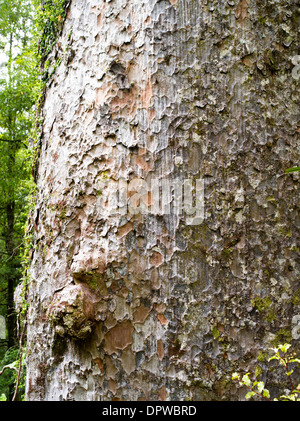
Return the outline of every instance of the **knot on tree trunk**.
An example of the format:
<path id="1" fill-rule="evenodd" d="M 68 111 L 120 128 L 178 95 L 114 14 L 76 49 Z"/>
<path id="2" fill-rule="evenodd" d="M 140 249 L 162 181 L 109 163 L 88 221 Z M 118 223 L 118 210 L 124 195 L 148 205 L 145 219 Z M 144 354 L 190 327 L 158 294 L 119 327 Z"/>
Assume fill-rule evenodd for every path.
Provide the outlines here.
<path id="1" fill-rule="evenodd" d="M 68 285 L 62 290 L 55 294 L 52 302 L 47 312 L 47 319 L 54 325 L 56 334 L 60 336 L 68 336 L 74 339 L 86 339 L 91 333 L 95 323 L 95 314 L 94 309 L 95 297 L 86 285 Z"/>

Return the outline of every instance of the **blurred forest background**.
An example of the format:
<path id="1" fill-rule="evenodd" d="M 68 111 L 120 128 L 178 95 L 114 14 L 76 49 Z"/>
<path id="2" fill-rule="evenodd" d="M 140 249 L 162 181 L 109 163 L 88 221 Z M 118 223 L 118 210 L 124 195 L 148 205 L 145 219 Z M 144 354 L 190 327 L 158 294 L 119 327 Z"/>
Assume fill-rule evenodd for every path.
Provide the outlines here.
<path id="1" fill-rule="evenodd" d="M 34 4 L 29 1 L 0 0 L 0 152 L 1 156 L 0 167 L 0 248 L 0 364 L 0 400 L 12 400 L 18 371 L 19 359 L 18 323 L 14 305 L 14 292 L 17 285 L 21 282 L 23 274 L 22 263 L 24 251 L 23 242 L 33 185 L 31 176 L 32 148 L 29 140 L 33 128 L 34 114 L 34 106 L 37 97 L 38 75 L 34 35 L 36 26 L 34 20 Z M 18 399 L 22 399 L 24 392 L 24 385 L 19 388 Z"/>

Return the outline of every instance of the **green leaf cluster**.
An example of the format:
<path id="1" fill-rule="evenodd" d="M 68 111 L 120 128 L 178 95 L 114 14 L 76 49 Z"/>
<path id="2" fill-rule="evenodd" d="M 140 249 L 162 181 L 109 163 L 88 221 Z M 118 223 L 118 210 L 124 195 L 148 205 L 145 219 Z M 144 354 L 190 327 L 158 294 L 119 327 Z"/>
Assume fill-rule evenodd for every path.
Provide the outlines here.
<path id="1" fill-rule="evenodd" d="M 300 383 L 296 388 L 291 379 L 291 375 L 293 374 L 294 370 L 290 368 L 290 364 L 300 364 L 300 359 L 295 356 L 295 353 L 289 353 L 290 347 L 291 349 L 291 344 L 286 343 L 278 345 L 279 346 L 275 348 L 270 348 L 273 354 L 268 360 L 269 362 L 273 360 L 277 360 L 281 366 L 283 366 L 285 370 L 285 373 L 288 377 L 290 385 L 290 394 L 281 394 L 278 398 L 274 398 L 273 401 L 300 401 Z M 232 374 L 232 379 L 239 382 L 239 384 L 248 388 L 249 390 L 245 396 L 245 399 L 248 400 L 254 397 L 259 397 L 271 401 L 270 393 L 268 389 L 265 388 L 264 382 L 260 381 L 251 381 L 250 377 L 250 373 L 247 373 L 242 376 L 242 375 L 236 372 Z"/>
<path id="2" fill-rule="evenodd" d="M 241 379 L 240 378 L 240 374 L 234 372 L 231 379 L 238 380 L 240 385 L 243 385 L 247 387 L 247 388 L 251 390 L 245 395 L 245 399 L 249 399 L 252 397 L 257 395 L 264 398 L 269 399 L 270 399 L 270 395 L 269 390 L 266 389 L 265 386 L 264 382 L 260 381 L 256 381 L 252 382 L 249 377 L 250 373 L 247 373 L 243 375 Z"/>
<path id="3" fill-rule="evenodd" d="M 41 64 L 44 63 L 56 43 L 59 33 L 62 29 L 66 14 L 66 5 L 70 2 L 66 0 L 46 0 L 42 2 L 39 0 L 32 0 L 35 7 L 35 27 L 38 44 L 38 53 Z"/>
<path id="4" fill-rule="evenodd" d="M 0 400 L 9 400 L 11 393 L 12 386 L 15 384 L 17 377 L 20 356 L 20 352 L 17 346 L 16 346 L 7 350 L 5 354 L 0 362 L 0 371 L 2 374 L 0 377 Z M 21 399 L 24 397 L 25 391 L 25 372 L 23 369 L 19 391 L 19 395 Z M 25 351 L 22 356 L 23 362 L 25 358 Z"/>

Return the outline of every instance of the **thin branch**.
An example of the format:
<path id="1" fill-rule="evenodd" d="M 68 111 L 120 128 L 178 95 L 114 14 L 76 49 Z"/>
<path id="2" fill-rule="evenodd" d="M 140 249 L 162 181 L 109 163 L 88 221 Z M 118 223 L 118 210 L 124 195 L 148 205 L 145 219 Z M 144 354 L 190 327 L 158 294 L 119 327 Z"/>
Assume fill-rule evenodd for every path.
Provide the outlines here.
<path id="1" fill-rule="evenodd" d="M 17 373 L 18 371 L 18 369 L 14 367 L 9 366 L 11 365 L 8 365 L 4 366 L 0 372 L 0 376 L 3 374 L 6 369 L 12 369 L 16 371 Z"/>
<path id="2" fill-rule="evenodd" d="M 253 388 L 249 386 L 245 385 L 249 390 L 253 392 L 257 395 L 264 399 L 269 400 L 267 401 L 272 401 L 271 399 L 258 392 Z"/>
<path id="3" fill-rule="evenodd" d="M 288 374 L 290 370 L 289 370 L 288 366 L 290 358 L 288 358 L 286 357 L 286 353 L 284 353 L 284 357 L 283 362 L 284 360 L 284 365 L 286 372 L 287 375 L 289 379 L 290 385 L 293 391 L 295 388 L 291 378 L 291 375 Z"/>
<path id="4" fill-rule="evenodd" d="M 4 262 L 6 263 L 13 259 L 13 258 L 18 257 L 18 254 L 15 252 L 23 245 L 22 243 L 20 244 L 12 250 L 12 253 L 4 252 L 1 251 L 0 254 L 0 256 L 8 256 L 6 260 Z"/>

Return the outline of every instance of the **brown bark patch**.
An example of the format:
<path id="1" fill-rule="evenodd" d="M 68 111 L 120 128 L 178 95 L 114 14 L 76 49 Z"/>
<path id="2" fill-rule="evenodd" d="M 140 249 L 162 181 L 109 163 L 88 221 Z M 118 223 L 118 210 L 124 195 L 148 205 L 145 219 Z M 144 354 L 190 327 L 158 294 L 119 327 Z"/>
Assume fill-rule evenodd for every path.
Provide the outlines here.
<path id="1" fill-rule="evenodd" d="M 106 333 L 105 338 L 105 344 L 104 348 L 106 352 L 110 355 L 119 350 L 123 350 L 132 343 L 132 335 L 134 329 L 130 321 L 125 321 L 116 326 Z"/>
<path id="2" fill-rule="evenodd" d="M 168 396 L 167 390 L 166 390 L 165 386 L 163 386 L 159 389 L 158 393 L 158 397 L 159 401 L 166 401 Z"/>
<path id="3" fill-rule="evenodd" d="M 163 343 L 161 339 L 157 341 L 157 354 L 160 361 L 162 361 L 164 357 L 165 353 Z"/>
<path id="4" fill-rule="evenodd" d="M 130 115 L 133 116 L 135 112 L 135 109 L 137 101 L 138 91 L 136 87 L 131 87 L 131 89 L 127 91 L 120 91 L 118 92 L 118 96 L 115 96 L 111 102 L 111 108 L 112 112 L 117 113 L 121 110 L 127 108 Z"/>
<path id="5" fill-rule="evenodd" d="M 133 229 L 133 225 L 132 222 L 127 222 L 127 223 L 119 228 L 117 234 L 118 238 L 121 238 L 128 234 Z"/>
<path id="6" fill-rule="evenodd" d="M 93 360 L 95 364 L 97 364 L 102 374 L 103 372 L 104 374 L 104 365 L 103 361 L 99 358 L 97 358 Z"/>
<path id="7" fill-rule="evenodd" d="M 136 365 L 135 354 L 131 351 L 130 346 L 129 348 L 124 351 L 123 351 L 121 359 L 122 361 L 122 365 L 125 372 L 129 375 L 136 369 Z"/>
<path id="8" fill-rule="evenodd" d="M 158 314 L 158 319 L 163 326 L 167 324 L 168 322 L 168 321 L 164 315 L 162 314 Z"/>
<path id="9" fill-rule="evenodd" d="M 154 251 L 152 254 L 151 259 L 150 257 L 150 262 L 153 266 L 157 267 L 161 265 L 163 262 L 163 258 L 162 254 L 161 254 L 158 252 Z"/>
<path id="10" fill-rule="evenodd" d="M 105 85 L 97 89 L 95 102 L 95 106 L 97 109 L 100 105 L 101 106 L 107 101 L 108 93 L 111 87 L 109 86 L 111 85 Z"/>
<path id="11" fill-rule="evenodd" d="M 247 18 L 249 17 L 248 9 L 250 2 L 250 0 L 241 0 L 236 10 L 236 17 L 239 21 L 243 21 Z"/>
<path id="12" fill-rule="evenodd" d="M 175 341 L 169 346 L 168 351 L 169 357 L 179 357 L 183 355 L 183 351 L 181 349 L 181 343 L 179 341 Z"/>
<path id="13" fill-rule="evenodd" d="M 148 316 L 151 310 L 149 307 L 145 307 L 143 303 L 135 312 L 134 315 L 134 322 L 137 323 L 144 323 Z"/>
<path id="14" fill-rule="evenodd" d="M 145 161 L 142 157 L 138 156 L 135 161 L 138 166 L 145 171 L 150 171 L 152 169 L 148 162 Z"/>
<path id="15" fill-rule="evenodd" d="M 109 381 L 108 388 L 115 396 L 117 389 L 117 387 L 116 382 L 114 380 L 110 379 Z"/>
<path id="16" fill-rule="evenodd" d="M 150 78 L 149 78 L 146 85 L 145 89 L 142 94 L 142 101 L 146 109 L 148 110 L 150 105 L 153 93 L 152 88 L 152 83 Z"/>
<path id="17" fill-rule="evenodd" d="M 139 279 L 144 276 L 145 271 L 147 267 L 147 261 L 145 257 L 140 255 L 135 251 L 133 251 L 130 257 L 129 261 L 129 265 L 128 269 L 129 273 L 130 273 L 134 274 L 136 279 Z"/>

